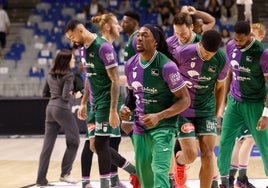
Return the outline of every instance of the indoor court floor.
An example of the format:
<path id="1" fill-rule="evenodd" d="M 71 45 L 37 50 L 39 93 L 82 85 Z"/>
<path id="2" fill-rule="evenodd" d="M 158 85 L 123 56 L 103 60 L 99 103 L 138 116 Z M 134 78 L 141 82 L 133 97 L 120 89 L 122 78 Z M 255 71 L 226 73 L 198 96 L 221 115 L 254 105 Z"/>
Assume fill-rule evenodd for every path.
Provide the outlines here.
<path id="1" fill-rule="evenodd" d="M 39 157 L 42 145 L 43 137 L 42 135 L 23 136 L 15 135 L 9 137 L 5 136 L 0 136 L 0 181 L 0 188 L 32 188 L 37 187 L 33 184 L 35 183 Z M 59 135 L 54 148 L 51 158 L 51 160 L 47 176 L 48 180 L 53 184 L 55 188 L 82 188 L 81 183 L 76 184 L 74 185 L 61 182 L 58 181 L 60 173 L 60 164 L 65 148 L 65 136 Z M 268 180 L 264 173 L 263 165 L 258 154 L 258 150 L 254 147 L 248 169 L 248 174 L 251 183 L 252 183 L 258 188 L 266 188 L 268 185 Z M 199 188 L 198 174 L 200 166 L 200 159 L 198 158 L 193 164 L 189 165 L 187 170 L 188 178 L 187 186 L 191 188 Z M 120 154 L 134 164 L 134 156 L 133 147 L 129 138 L 130 137 L 123 137 L 120 146 Z M 81 135 L 81 140 L 77 156 L 74 165 L 73 164 L 72 176 L 77 179 L 81 179 L 81 170 L 80 172 L 81 162 L 80 157 L 84 142 L 84 135 Z M 97 158 L 94 154 L 93 160 L 93 164 L 91 172 L 92 186 L 98 188 L 99 188 Z M 131 187 L 128 180 L 129 176 L 127 173 L 120 169 L 119 170 L 119 176 L 122 181 L 127 187 Z"/>

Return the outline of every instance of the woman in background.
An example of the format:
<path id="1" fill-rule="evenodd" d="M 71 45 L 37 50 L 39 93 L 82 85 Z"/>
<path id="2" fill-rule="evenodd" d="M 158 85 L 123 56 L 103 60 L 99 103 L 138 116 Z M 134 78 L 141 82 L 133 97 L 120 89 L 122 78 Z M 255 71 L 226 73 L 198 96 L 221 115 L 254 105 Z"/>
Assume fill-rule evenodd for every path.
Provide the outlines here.
<path id="1" fill-rule="evenodd" d="M 72 166 L 76 156 L 79 145 L 79 130 L 77 124 L 71 111 L 71 107 L 70 102 L 71 98 L 74 97 L 73 88 L 74 76 L 71 70 L 75 64 L 75 59 L 72 51 L 63 49 L 57 55 L 55 59 L 54 64 L 47 78 L 46 84 L 43 91 L 43 97 L 50 97 L 50 99 L 46 109 L 45 132 L 42 151 L 40 156 L 38 174 L 36 182 L 37 186 L 50 186 L 46 177 L 50 159 L 51 155 L 59 131 L 62 127 L 66 137 L 66 148 L 65 153 L 62 160 L 61 169 L 60 181 L 74 184 L 79 182 L 70 176 Z"/>

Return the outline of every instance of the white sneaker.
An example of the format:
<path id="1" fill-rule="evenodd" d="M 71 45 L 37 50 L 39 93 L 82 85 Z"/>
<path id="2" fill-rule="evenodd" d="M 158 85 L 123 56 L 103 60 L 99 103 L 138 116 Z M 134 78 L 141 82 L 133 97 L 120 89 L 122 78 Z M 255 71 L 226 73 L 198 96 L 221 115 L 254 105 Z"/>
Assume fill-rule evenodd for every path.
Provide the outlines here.
<path id="1" fill-rule="evenodd" d="M 70 175 L 66 175 L 62 177 L 61 176 L 59 180 L 63 182 L 74 184 L 78 183 L 78 181 L 71 176 Z"/>

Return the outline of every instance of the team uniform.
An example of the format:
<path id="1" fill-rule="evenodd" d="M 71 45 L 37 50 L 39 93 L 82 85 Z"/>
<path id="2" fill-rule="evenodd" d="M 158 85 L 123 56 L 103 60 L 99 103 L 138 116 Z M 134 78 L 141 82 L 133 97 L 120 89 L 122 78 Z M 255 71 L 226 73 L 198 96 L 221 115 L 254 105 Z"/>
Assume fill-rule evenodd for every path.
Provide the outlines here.
<path id="1" fill-rule="evenodd" d="M 265 82 L 264 76 L 268 76 L 268 65 L 267 61 L 268 57 L 268 51 L 262 43 L 254 39 L 245 49 L 237 49 L 234 40 L 232 40 L 228 43 L 226 48 L 227 56 L 227 61 L 231 64 L 233 76 L 230 89 L 228 96 L 227 108 L 226 109 L 222 126 L 222 132 L 220 140 L 219 154 L 217 162 L 221 176 L 229 175 L 229 171 L 232 151 L 236 135 L 241 131 L 241 127 L 246 126 L 250 131 L 260 151 L 264 165 L 266 175 L 268 176 L 268 129 L 261 131 L 256 130 L 257 123 L 262 114 L 266 95 Z"/>
<path id="2" fill-rule="evenodd" d="M 188 45 L 179 47 L 174 51 L 176 55 L 174 56 L 175 58 L 182 76 L 186 83 L 188 88 L 191 100 L 191 105 L 186 110 L 179 114 L 178 139 L 189 138 L 194 138 L 198 135 L 217 135 L 217 127 L 215 115 L 216 107 L 215 109 L 216 104 L 214 92 L 215 83 L 223 81 L 227 78 L 227 74 L 229 65 L 226 62 L 225 54 L 219 49 L 214 56 L 208 61 L 203 60 L 200 53 L 198 44 L 190 44 Z"/>
<path id="3" fill-rule="evenodd" d="M 137 53 L 136 48 L 137 40 L 137 36 L 138 30 L 136 31 L 130 36 L 126 45 L 124 49 L 124 62 L 126 62 L 128 60 Z M 126 124 L 129 124 L 130 127 L 133 123 L 133 111 L 131 117 L 129 121 L 125 121 L 122 123 Z M 122 93 L 126 96 L 126 91 L 125 89 Z M 132 134 L 131 132 L 130 135 Z"/>
<path id="4" fill-rule="evenodd" d="M 146 127 L 140 118 L 141 115 L 159 112 L 170 107 L 175 102 L 175 98 L 172 92 L 175 92 L 182 88 L 185 84 L 181 76 L 175 63 L 173 62 L 160 52 L 156 52 L 149 62 L 141 61 L 140 54 L 136 54 L 125 63 L 125 74 L 126 74 L 129 87 L 133 90 L 134 95 L 136 98 L 136 105 L 134 117 L 134 121 L 133 134 L 132 138 L 135 152 L 135 157 L 137 173 L 142 186 L 147 187 L 169 187 L 170 185 L 168 181 L 168 175 L 170 164 L 167 163 L 167 159 L 171 158 L 174 145 L 174 138 L 177 127 L 177 116 L 165 119 L 161 121 L 155 126 L 151 128 Z M 151 169 L 149 170 L 143 170 L 145 169 Z"/>
<path id="5" fill-rule="evenodd" d="M 136 31 L 130 36 L 126 45 L 124 49 L 124 60 L 125 62 L 129 59 L 138 52 L 136 50 L 137 39 L 136 41 L 137 37 L 138 30 Z"/>
<path id="6" fill-rule="evenodd" d="M 192 35 L 192 40 L 190 41 L 186 44 L 181 43 L 181 42 L 176 35 L 171 36 L 166 39 L 166 41 L 168 45 L 170 53 L 174 56 L 175 54 L 174 55 L 175 50 L 178 46 L 182 46 L 184 45 L 196 43 L 200 41 L 201 39 L 201 35 L 199 35 L 193 32 Z"/>
<path id="7" fill-rule="evenodd" d="M 109 124 L 109 116 L 108 116 L 110 108 L 110 98 L 111 100 L 110 94 L 111 82 L 106 71 L 108 69 L 114 67 L 118 65 L 115 52 L 113 46 L 107 42 L 103 37 L 97 36 L 97 37 L 90 46 L 86 48 L 80 50 L 81 60 L 87 70 L 86 76 L 87 76 L 90 83 L 90 88 L 92 104 L 94 104 L 93 111 L 94 111 L 95 125 L 94 134 L 100 136 L 109 136 L 113 134 L 120 136 L 120 128 L 113 129 Z"/>

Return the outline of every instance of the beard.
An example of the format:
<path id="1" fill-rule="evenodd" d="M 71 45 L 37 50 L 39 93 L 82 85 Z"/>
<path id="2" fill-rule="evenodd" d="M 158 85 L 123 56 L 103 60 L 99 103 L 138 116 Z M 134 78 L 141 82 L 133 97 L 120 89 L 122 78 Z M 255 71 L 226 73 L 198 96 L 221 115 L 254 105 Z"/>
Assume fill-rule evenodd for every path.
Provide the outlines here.
<path id="1" fill-rule="evenodd" d="M 144 51 L 143 47 L 142 49 L 136 49 L 138 50 L 136 51 L 140 53 Z"/>

